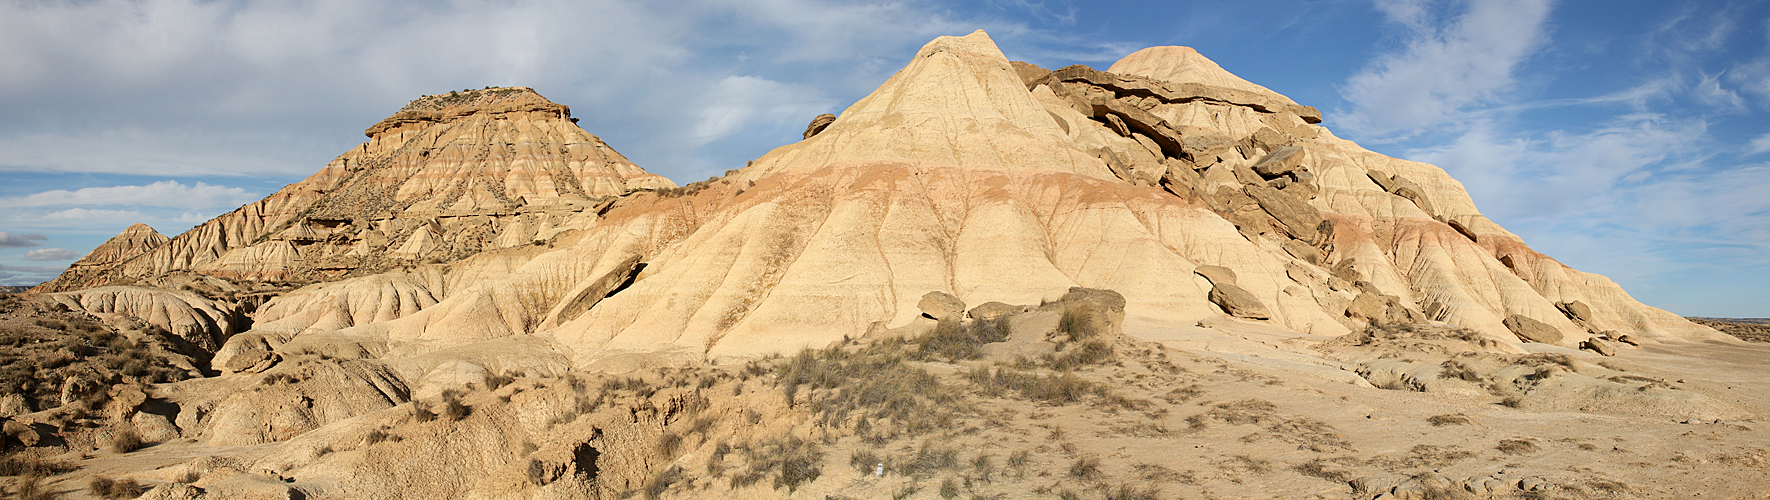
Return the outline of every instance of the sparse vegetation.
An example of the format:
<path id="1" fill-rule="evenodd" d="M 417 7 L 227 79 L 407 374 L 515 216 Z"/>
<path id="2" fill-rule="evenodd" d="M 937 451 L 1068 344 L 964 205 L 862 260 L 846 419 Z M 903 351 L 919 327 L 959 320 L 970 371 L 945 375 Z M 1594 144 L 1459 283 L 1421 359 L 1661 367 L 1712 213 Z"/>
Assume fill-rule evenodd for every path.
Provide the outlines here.
<path id="1" fill-rule="evenodd" d="M 106 499 L 125 499 L 139 497 L 143 490 L 140 484 L 133 479 L 114 480 L 100 476 L 94 476 L 88 484 L 88 492 L 96 496 Z"/>
<path id="2" fill-rule="evenodd" d="M 1467 425 L 1471 424 L 1471 420 L 1466 415 L 1460 414 L 1454 414 L 1436 415 L 1428 418 L 1427 421 L 1434 426 L 1459 425 Z"/>
<path id="3" fill-rule="evenodd" d="M 1534 453 L 1540 448 L 1533 441 L 1521 439 L 1507 439 L 1501 441 L 1496 447 L 1496 449 L 1507 454 L 1516 455 Z"/>
<path id="4" fill-rule="evenodd" d="M 114 433 L 111 439 L 111 448 L 113 452 L 120 453 L 128 453 L 139 450 L 145 445 L 139 433 L 131 426 L 125 425 Z"/>

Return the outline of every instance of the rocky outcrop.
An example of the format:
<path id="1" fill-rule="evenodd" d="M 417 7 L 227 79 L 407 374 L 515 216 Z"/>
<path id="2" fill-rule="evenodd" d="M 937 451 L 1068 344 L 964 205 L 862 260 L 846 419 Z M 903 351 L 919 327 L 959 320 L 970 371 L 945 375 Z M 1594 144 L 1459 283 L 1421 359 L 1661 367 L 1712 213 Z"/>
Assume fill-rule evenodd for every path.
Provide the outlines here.
<path id="1" fill-rule="evenodd" d="M 113 286 L 50 294 L 52 299 L 72 309 L 99 315 L 118 315 L 139 320 L 163 329 L 205 351 L 214 352 L 235 332 L 234 314 L 229 306 L 190 292 L 138 287 Z"/>
<path id="2" fill-rule="evenodd" d="M 371 275 L 418 262 L 454 261 L 487 249 L 501 230 L 515 226 L 555 220 L 592 208 L 594 199 L 615 197 L 640 189 L 675 188 L 669 180 L 644 172 L 598 138 L 575 126 L 568 107 L 550 102 L 529 88 L 510 86 L 421 97 L 365 131 L 370 140 L 338 157 L 316 174 L 141 253 L 124 258 L 93 258 L 93 263 L 38 287 L 38 291 L 62 291 L 132 280 L 152 280 L 178 273 L 193 273 L 237 280 L 324 280 Z"/>
<path id="3" fill-rule="evenodd" d="M 825 113 L 817 116 L 809 123 L 803 134 L 803 139 L 808 139 L 823 131 L 827 126 L 835 121 L 835 115 Z"/>
<path id="4" fill-rule="evenodd" d="M 1225 313 L 1329 337 L 1374 324 L 1446 322 L 1465 326 L 1495 341 L 1520 342 L 1506 318 L 1528 316 L 1565 336 L 1550 340 L 1570 347 L 1602 330 L 1644 341 L 1708 340 L 1719 334 L 1633 300 L 1609 280 L 1576 271 L 1537 253 L 1478 213 L 1459 183 L 1435 167 L 1382 156 L 1332 136 L 1312 109 L 1234 77 L 1187 48 L 1141 50 L 1104 72 L 1078 66 L 1053 71 L 1008 61 L 982 32 L 932 41 L 884 85 L 796 143 L 781 146 L 727 176 L 672 189 L 644 189 L 647 175 L 565 120 L 567 111 L 520 90 L 424 100 L 370 130 L 371 140 L 304 182 L 238 212 L 241 222 L 207 224 L 117 268 L 116 275 L 149 277 L 190 272 L 237 278 L 306 277 L 318 281 L 262 307 L 254 332 L 236 336 L 217 361 L 257 349 L 288 354 L 331 338 L 369 356 L 400 360 L 512 338 L 541 338 L 578 367 L 613 370 L 672 363 L 713 362 L 777 353 L 943 318 L 965 318 L 965 303 L 1000 301 L 982 313 L 1002 318 L 1022 304 L 1049 303 L 1044 291 L 1077 288 L 1118 290 L 1125 314 L 1158 323 L 1190 325 Z M 1577 325 L 1556 307 L 1576 300 L 1588 308 Z M 929 289 L 946 294 L 924 307 Z"/>

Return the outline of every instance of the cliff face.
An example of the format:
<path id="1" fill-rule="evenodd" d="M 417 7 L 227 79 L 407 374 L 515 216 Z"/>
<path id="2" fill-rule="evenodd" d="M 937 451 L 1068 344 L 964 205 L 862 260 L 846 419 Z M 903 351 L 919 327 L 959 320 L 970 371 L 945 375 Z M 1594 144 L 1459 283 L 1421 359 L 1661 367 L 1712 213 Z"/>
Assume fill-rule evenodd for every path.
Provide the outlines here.
<path id="1" fill-rule="evenodd" d="M 77 269 L 37 288 L 41 291 L 64 291 L 115 283 L 167 284 L 167 276 L 197 274 L 240 280 L 284 280 L 313 281 L 372 274 L 413 263 L 455 260 L 484 250 L 496 243 L 523 244 L 551 220 L 589 207 L 597 200 L 637 189 L 675 187 L 667 179 L 646 173 L 597 138 L 574 125 L 568 107 L 550 102 L 530 89 L 519 87 L 460 92 L 420 98 L 366 131 L 369 141 L 339 156 L 320 171 L 261 200 L 214 219 L 168 241 L 138 236 L 146 226 L 134 227 L 82 260 Z"/>

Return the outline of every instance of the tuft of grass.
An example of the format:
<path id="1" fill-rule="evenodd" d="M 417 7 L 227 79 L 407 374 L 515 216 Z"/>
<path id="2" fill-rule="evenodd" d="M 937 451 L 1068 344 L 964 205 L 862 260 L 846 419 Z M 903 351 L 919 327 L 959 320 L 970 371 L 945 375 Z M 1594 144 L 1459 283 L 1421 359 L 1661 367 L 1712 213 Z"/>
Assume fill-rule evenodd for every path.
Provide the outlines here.
<path id="1" fill-rule="evenodd" d="M 36 455 L 20 453 L 5 456 L 0 459 L 0 476 L 50 476 L 72 471 L 78 468 L 70 463 L 65 462 L 46 460 Z"/>
<path id="2" fill-rule="evenodd" d="M 88 491 L 95 496 L 110 500 L 135 498 L 140 496 L 143 490 L 140 484 L 133 479 L 114 480 L 100 476 L 94 476 L 88 484 Z"/>
<path id="3" fill-rule="evenodd" d="M 1306 476 L 1314 477 L 1338 483 L 1345 483 L 1351 480 L 1351 473 L 1339 465 L 1329 461 L 1318 458 L 1290 467 L 1295 471 Z"/>
<path id="4" fill-rule="evenodd" d="M 1086 456 L 1075 461 L 1069 468 L 1068 472 L 1071 477 L 1082 480 L 1092 480 L 1100 478 L 1102 475 L 1098 458 L 1090 456 Z"/>
<path id="5" fill-rule="evenodd" d="M 768 476 L 774 476 L 773 488 L 778 489 L 785 486 L 790 494 L 803 484 L 815 480 L 821 476 L 821 464 L 823 452 L 815 442 L 793 437 L 784 440 L 765 442 L 756 447 L 744 447 L 744 453 L 749 465 L 748 469 L 733 476 L 732 483 L 735 488 L 752 484 Z"/>
<path id="6" fill-rule="evenodd" d="M 120 453 L 129 453 L 143 448 L 145 445 L 139 433 L 132 427 L 124 427 L 113 434 L 111 441 L 111 448 L 113 452 Z"/>
<path id="7" fill-rule="evenodd" d="M 1159 490 L 1153 485 L 1144 485 L 1140 486 L 1127 483 L 1124 483 L 1105 491 L 1105 500 L 1159 500 Z"/>
<path id="8" fill-rule="evenodd" d="M 1071 373 L 1039 375 L 1005 368 L 978 368 L 968 372 L 967 377 L 972 383 L 972 387 L 985 395 L 995 397 L 1011 390 L 1026 399 L 1061 405 L 1077 402 L 1089 396 L 1105 397 L 1111 394 L 1106 386 L 1086 380 Z"/>
<path id="9" fill-rule="evenodd" d="M 934 330 L 918 339 L 918 358 L 937 357 L 952 361 L 968 359 L 978 359 L 981 355 L 981 347 L 985 344 L 1007 340 L 1009 332 L 1007 317 L 986 321 L 974 321 L 970 323 L 964 323 L 956 319 L 947 319 L 939 322 Z"/>
<path id="10" fill-rule="evenodd" d="M 1507 454 L 1516 455 L 1534 453 L 1540 449 L 1533 441 L 1518 439 L 1507 439 L 1501 441 L 1496 447 L 1496 449 Z"/>
<path id="11" fill-rule="evenodd" d="M 1204 416 L 1233 425 L 1252 424 L 1258 424 L 1276 417 L 1276 406 L 1268 401 L 1254 399 L 1250 399 L 1217 404 L 1215 408 L 1207 412 Z"/>
<path id="12" fill-rule="evenodd" d="M 882 342 L 863 349 L 847 349 L 837 346 L 821 350 L 805 350 L 775 367 L 777 385 L 783 388 L 789 404 L 807 404 L 814 413 L 821 414 L 821 423 L 828 427 L 839 427 L 857 412 L 867 420 L 891 420 L 893 431 L 915 435 L 949 428 L 957 415 L 971 411 L 958 392 L 941 383 L 938 377 L 908 363 L 898 346 Z"/>
<path id="13" fill-rule="evenodd" d="M 1471 424 L 1471 420 L 1467 416 L 1460 414 L 1452 414 L 1438 415 L 1430 417 L 1426 420 L 1433 426 L 1459 425 L 1467 425 Z"/>
<path id="14" fill-rule="evenodd" d="M 443 401 L 438 413 L 449 421 L 458 421 L 463 419 L 470 415 L 471 409 L 461 402 L 459 393 L 453 390 L 449 390 L 442 393 L 442 397 Z"/>
<path id="15" fill-rule="evenodd" d="M 683 477 L 683 469 L 679 466 L 671 466 L 665 470 L 651 477 L 646 483 L 644 490 L 644 495 L 647 500 L 657 500 L 672 485 L 680 481 Z"/>
<path id="16" fill-rule="evenodd" d="M 953 478 L 949 477 L 942 481 L 939 491 L 939 496 L 945 500 L 951 500 L 959 495 L 959 485 Z"/>
<path id="17" fill-rule="evenodd" d="M 859 472 L 864 475 L 869 475 L 874 474 L 879 466 L 885 461 L 871 450 L 853 450 L 851 454 L 849 463 Z"/>

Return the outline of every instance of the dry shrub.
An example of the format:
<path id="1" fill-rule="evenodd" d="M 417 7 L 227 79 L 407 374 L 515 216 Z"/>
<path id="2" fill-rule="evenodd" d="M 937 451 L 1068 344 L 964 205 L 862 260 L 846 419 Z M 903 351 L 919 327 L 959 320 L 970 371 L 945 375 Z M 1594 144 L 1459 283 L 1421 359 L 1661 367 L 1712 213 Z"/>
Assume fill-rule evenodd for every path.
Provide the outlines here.
<path id="1" fill-rule="evenodd" d="M 853 450 L 851 454 L 849 463 L 858 471 L 864 475 L 874 474 L 877 468 L 883 463 L 883 459 L 871 450 Z"/>
<path id="2" fill-rule="evenodd" d="M 1338 483 L 1345 483 L 1351 480 L 1351 472 L 1339 462 L 1344 460 L 1326 460 L 1318 458 L 1290 467 L 1295 471 L 1306 476 L 1319 478 Z"/>
<path id="3" fill-rule="evenodd" d="M 683 479 L 683 469 L 679 466 L 672 466 L 652 477 L 647 482 L 644 488 L 645 498 L 649 500 L 656 500 L 672 485 Z"/>
<path id="4" fill-rule="evenodd" d="M 994 320 L 965 323 L 955 319 L 940 320 L 935 329 L 918 340 L 919 347 L 918 352 L 920 358 L 935 356 L 952 361 L 967 359 L 978 359 L 981 355 L 981 347 L 985 344 L 1007 340 L 1009 332 L 1007 317 L 1001 317 Z"/>
<path id="5" fill-rule="evenodd" d="M 951 500 L 959 495 L 959 485 L 953 478 L 949 477 L 943 480 L 938 493 L 940 497 L 946 500 Z"/>
<path id="6" fill-rule="evenodd" d="M 140 435 L 133 427 L 125 427 L 115 432 L 111 440 L 111 450 L 117 453 L 129 453 L 143 448 L 145 444 Z"/>
<path id="7" fill-rule="evenodd" d="M 139 497 L 143 490 L 140 484 L 133 479 L 113 480 L 109 478 L 94 476 L 88 484 L 88 491 L 94 495 L 106 499 L 125 499 Z"/>
<path id="8" fill-rule="evenodd" d="M 72 471 L 78 469 L 73 464 L 59 461 L 47 460 L 37 455 L 25 453 L 17 453 L 0 458 L 0 476 L 28 476 L 32 475 L 45 476 L 50 476 Z"/>
<path id="9" fill-rule="evenodd" d="M 1530 440 L 1514 439 L 1507 439 L 1499 442 L 1496 449 L 1507 454 L 1515 455 L 1533 453 L 1539 450 L 1539 446 Z"/>
<path id="10" fill-rule="evenodd" d="M 1100 468 L 1100 462 L 1098 458 L 1089 456 L 1076 460 L 1069 468 L 1068 472 L 1071 477 L 1083 480 L 1092 480 L 1100 478 L 1103 474 Z"/>
<path id="11" fill-rule="evenodd" d="M 1152 485 L 1136 485 L 1125 483 L 1105 491 L 1105 500 L 1160 500 L 1159 489 Z"/>
<path id="12" fill-rule="evenodd" d="M 44 484 L 44 476 L 37 474 L 27 474 L 17 478 L 14 485 L 15 497 L 20 500 L 51 500 L 60 498 L 60 495 L 50 489 L 48 485 Z"/>
<path id="13" fill-rule="evenodd" d="M 1249 399 L 1217 404 L 1215 408 L 1207 412 L 1204 416 L 1234 425 L 1255 424 L 1275 418 L 1277 406 L 1267 401 L 1255 399 Z"/>
<path id="14" fill-rule="evenodd" d="M 823 425 L 837 428 L 855 412 L 870 420 L 891 419 L 896 431 L 917 434 L 948 428 L 956 415 L 970 411 L 958 393 L 943 385 L 937 377 L 920 368 L 909 365 L 896 345 L 880 343 L 864 349 L 850 350 L 838 346 L 822 350 L 806 350 L 776 366 L 777 384 L 783 387 L 789 403 L 808 403 L 813 411 L 821 414 Z"/>
<path id="15" fill-rule="evenodd" d="M 773 487 L 778 489 L 784 486 L 788 488 L 789 493 L 796 491 L 797 487 L 805 483 L 816 480 L 821 474 L 821 463 L 823 452 L 816 443 L 796 437 L 790 437 L 784 440 L 763 443 L 759 448 L 745 448 L 744 452 L 749 464 L 749 469 L 743 474 L 734 477 L 733 482 L 736 487 L 751 483 L 770 475 L 774 476 Z M 739 484 L 740 478 L 744 480 L 744 484 Z"/>
<path id="16" fill-rule="evenodd" d="M 936 447 L 931 440 L 922 443 L 915 455 L 903 460 L 887 459 L 887 468 L 893 470 L 896 474 L 906 476 L 932 474 L 942 470 L 956 470 L 958 466 L 958 454 L 955 449 L 944 447 Z"/>
<path id="17" fill-rule="evenodd" d="M 1457 414 L 1452 414 L 1438 415 L 1430 417 L 1426 420 L 1433 426 L 1459 425 L 1467 425 L 1471 424 L 1471 420 L 1465 415 L 1459 413 Z"/>
<path id="18" fill-rule="evenodd" d="M 1046 364 L 1055 370 L 1066 371 L 1089 365 L 1098 364 L 1113 358 L 1113 350 L 1106 341 L 1098 339 L 1091 339 L 1077 343 L 1073 343 L 1061 351 L 1047 357 Z"/>
<path id="19" fill-rule="evenodd" d="M 471 409 L 461 402 L 459 393 L 453 390 L 449 390 L 442 393 L 442 404 L 438 413 L 449 421 L 458 421 L 464 419 L 471 413 Z"/>
<path id="20" fill-rule="evenodd" d="M 1458 379 L 1470 382 L 1475 382 L 1479 383 L 1484 381 L 1480 374 L 1471 367 L 1458 360 L 1448 360 L 1441 364 L 1441 369 L 1439 377 L 1445 379 Z"/>
<path id="21" fill-rule="evenodd" d="M 1088 396 L 1106 397 L 1111 393 L 1106 386 L 1083 379 L 1070 373 L 1038 375 L 1005 368 L 994 369 L 979 368 L 968 372 L 968 378 L 976 390 L 987 396 L 998 397 L 1008 391 L 1012 391 L 1027 399 L 1061 405 L 1079 401 Z"/>

